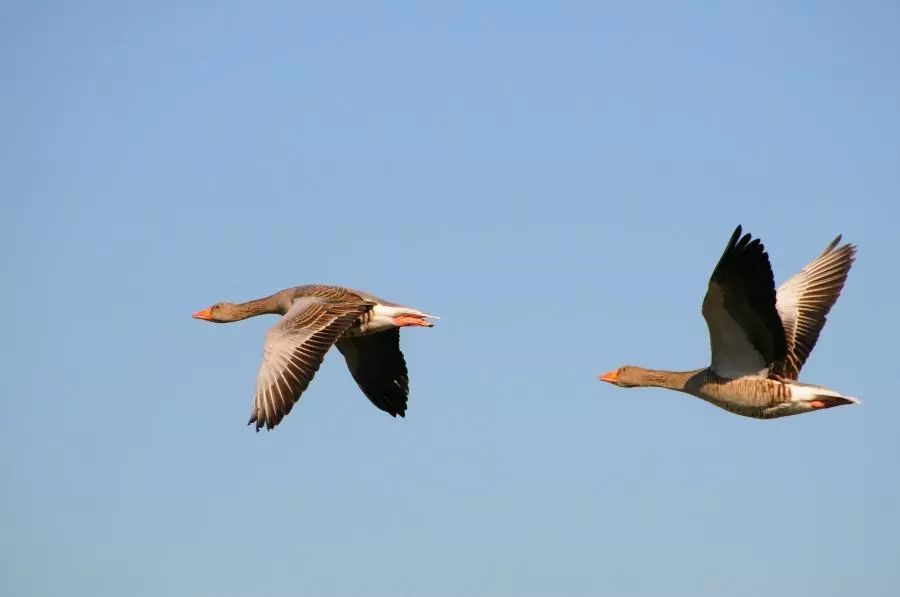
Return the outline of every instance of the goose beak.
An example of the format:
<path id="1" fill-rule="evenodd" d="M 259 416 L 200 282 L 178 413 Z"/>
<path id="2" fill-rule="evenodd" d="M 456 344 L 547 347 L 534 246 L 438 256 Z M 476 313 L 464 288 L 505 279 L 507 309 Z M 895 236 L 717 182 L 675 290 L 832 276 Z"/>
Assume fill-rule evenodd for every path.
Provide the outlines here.
<path id="1" fill-rule="evenodd" d="M 434 327 L 433 323 L 424 318 L 427 316 L 415 314 L 404 314 L 394 317 L 393 320 L 394 324 L 398 327 L 414 326 L 429 327 Z"/>
<path id="2" fill-rule="evenodd" d="M 599 376 L 599 380 L 610 383 L 617 383 L 617 376 L 618 370 L 614 370 L 603 374 Z"/>
<path id="3" fill-rule="evenodd" d="M 192 317 L 198 319 L 209 321 L 212 319 L 211 308 L 207 308 L 193 314 Z"/>

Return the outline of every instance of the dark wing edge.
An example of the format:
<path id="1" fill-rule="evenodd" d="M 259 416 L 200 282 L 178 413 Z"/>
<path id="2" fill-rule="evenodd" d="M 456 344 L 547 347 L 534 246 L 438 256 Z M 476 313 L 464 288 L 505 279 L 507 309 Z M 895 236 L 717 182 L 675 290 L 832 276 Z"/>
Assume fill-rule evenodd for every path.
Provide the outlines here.
<path id="1" fill-rule="evenodd" d="M 718 344 L 714 336 L 723 332 L 713 325 L 717 318 L 710 310 L 718 308 L 711 299 L 712 295 L 721 296 L 721 304 L 728 317 L 735 323 L 768 367 L 783 358 L 786 352 L 786 345 L 783 326 L 776 307 L 776 296 L 774 278 L 769 258 L 764 246 L 759 239 L 753 239 L 749 233 L 742 236 L 742 226 L 737 226 L 710 278 L 710 287 L 704 300 L 703 313 L 708 325 L 713 346 Z"/>
<path id="2" fill-rule="evenodd" d="M 337 348 L 344 356 L 351 374 L 364 395 L 378 408 L 394 416 L 405 416 L 409 392 L 409 382 L 407 366 L 399 345 L 400 329 L 392 329 L 386 331 L 368 335 L 341 338 L 336 343 Z"/>

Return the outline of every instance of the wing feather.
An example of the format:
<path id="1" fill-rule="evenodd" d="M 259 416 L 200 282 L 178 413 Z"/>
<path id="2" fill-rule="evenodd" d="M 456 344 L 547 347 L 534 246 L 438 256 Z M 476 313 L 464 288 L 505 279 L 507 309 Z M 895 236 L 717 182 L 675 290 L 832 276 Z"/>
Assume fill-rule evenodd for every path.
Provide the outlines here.
<path id="1" fill-rule="evenodd" d="M 376 407 L 394 416 L 405 416 L 409 391 L 409 383 L 407 367 L 399 345 L 399 329 L 395 328 L 375 334 L 352 337 L 344 337 L 337 341 L 336 346 L 344 356 L 351 374 L 362 391 Z"/>
<path id="2" fill-rule="evenodd" d="M 838 247 L 842 236 L 837 236 L 820 255 L 778 288 L 776 306 L 785 331 L 786 345 L 786 357 L 775 363 L 774 373 L 786 379 L 795 380 L 814 347 L 827 319 L 828 314 L 841 293 L 855 258 L 856 247 L 849 244 Z"/>
<path id="3" fill-rule="evenodd" d="M 711 348 L 711 370 L 721 376 L 731 378 L 747 376 L 767 376 L 773 364 L 783 358 L 786 350 L 783 327 L 776 308 L 774 279 L 768 256 L 762 243 L 748 234 L 741 236 L 742 228 L 738 225 L 711 276 L 707 293 L 703 301 L 702 312 L 709 329 Z"/>
<path id="4" fill-rule="evenodd" d="M 345 295 L 339 300 L 316 296 L 304 296 L 297 299 L 281 320 L 268 332 L 265 344 L 263 361 L 259 371 L 252 412 L 248 424 L 255 424 L 257 431 L 263 427 L 271 430 L 286 416 L 312 380 L 329 348 L 337 341 L 372 304 L 366 300 L 348 301 Z"/>

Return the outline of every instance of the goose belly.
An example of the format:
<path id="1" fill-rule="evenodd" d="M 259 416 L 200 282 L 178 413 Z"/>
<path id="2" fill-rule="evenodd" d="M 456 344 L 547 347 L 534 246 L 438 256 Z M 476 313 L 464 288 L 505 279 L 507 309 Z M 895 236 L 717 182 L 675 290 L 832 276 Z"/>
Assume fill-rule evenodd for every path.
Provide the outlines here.
<path id="1" fill-rule="evenodd" d="M 705 384 L 696 395 L 713 404 L 733 413 L 754 418 L 769 419 L 795 415 L 818 410 L 826 404 L 822 401 L 831 398 L 841 399 L 842 403 L 858 402 L 858 400 L 820 386 L 814 386 L 793 382 L 783 382 L 778 380 L 754 378 L 742 378 L 730 380 L 715 380 L 711 383 Z"/>
<path id="2" fill-rule="evenodd" d="M 787 411 L 778 407 L 790 403 L 791 397 L 791 391 L 789 385 L 778 381 L 762 378 L 742 378 L 736 379 L 712 378 L 695 391 L 695 395 L 712 404 L 735 414 L 755 418 L 772 418 L 796 413 Z"/>

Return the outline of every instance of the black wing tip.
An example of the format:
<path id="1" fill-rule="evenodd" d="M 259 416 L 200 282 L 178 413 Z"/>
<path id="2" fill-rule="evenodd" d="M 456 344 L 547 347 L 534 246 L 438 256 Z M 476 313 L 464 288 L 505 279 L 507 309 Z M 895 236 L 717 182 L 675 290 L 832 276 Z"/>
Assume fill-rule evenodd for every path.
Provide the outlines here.
<path id="1" fill-rule="evenodd" d="M 742 230 L 742 226 L 739 224 L 734 230 L 728 243 L 726 248 L 726 252 L 731 249 L 738 244 L 739 239 L 741 238 Z"/>
<path id="2" fill-rule="evenodd" d="M 743 230 L 742 225 L 739 224 L 734 230 L 725 250 L 726 254 L 735 250 L 744 250 L 752 246 L 753 247 L 760 246 L 764 251 L 764 247 L 759 238 L 754 239 L 751 233 L 744 233 Z"/>
<path id="3" fill-rule="evenodd" d="M 280 419 L 271 424 L 268 420 L 262 418 L 258 418 L 256 413 L 253 413 L 247 423 L 248 426 L 255 424 L 255 431 L 258 433 L 262 428 L 266 428 L 267 431 L 271 431 L 277 426 L 280 421 Z"/>
<path id="4" fill-rule="evenodd" d="M 846 251 L 849 255 L 851 260 L 855 258 L 858 249 L 857 245 L 850 243 L 846 243 L 836 248 L 836 251 Z M 842 238 L 842 235 L 838 235 L 838 236 L 833 242 L 836 246 Z"/>
<path id="5" fill-rule="evenodd" d="M 768 257 L 765 246 L 762 242 L 760 238 L 754 238 L 751 233 L 747 232 L 741 236 L 742 231 L 742 227 L 738 225 L 732 237 L 731 242 L 725 252 L 747 252 L 749 251 L 758 252 Z"/>
<path id="6" fill-rule="evenodd" d="M 391 396 L 386 394 L 379 401 L 372 400 L 373 404 L 378 408 L 384 412 L 395 418 L 398 417 L 404 418 L 407 408 L 408 394 Z"/>
<path id="7" fill-rule="evenodd" d="M 391 399 L 391 397 L 386 395 L 384 399 L 376 401 L 369 398 L 377 408 L 385 412 L 395 418 L 398 416 L 404 418 L 407 408 L 406 400 L 409 396 L 404 396 L 402 400 Z"/>
<path id="8" fill-rule="evenodd" d="M 738 225 L 735 229 L 713 272 L 713 277 L 725 263 L 733 263 L 735 259 L 741 260 L 752 254 L 758 254 L 764 258 L 766 262 L 770 261 L 765 247 L 759 238 L 753 238 L 750 233 L 743 233 L 742 225 Z"/>
<path id="9" fill-rule="evenodd" d="M 838 246 L 841 241 L 843 237 L 843 233 L 839 233 L 826 247 L 822 254 L 823 255 L 830 253 L 834 251 L 839 251 L 844 250 L 849 247 L 849 251 L 854 251 L 856 247 L 850 243 L 840 246 Z"/>
<path id="10" fill-rule="evenodd" d="M 845 252 L 848 254 L 850 262 L 852 263 L 856 256 L 858 250 L 858 246 L 852 243 L 846 243 L 840 246 L 840 243 L 843 239 L 843 234 L 839 233 L 826 247 L 823 251 L 821 255 L 822 256 L 835 252 Z"/>
<path id="11" fill-rule="evenodd" d="M 858 249 L 856 245 L 848 243 L 843 245 L 836 250 L 839 252 L 846 252 L 847 260 L 848 267 L 853 265 L 855 261 L 857 254 Z"/>
<path id="12" fill-rule="evenodd" d="M 820 255 L 819 257 L 823 257 L 827 255 L 833 255 L 838 258 L 845 257 L 846 261 L 848 267 L 852 265 L 855 261 L 858 249 L 857 245 L 850 243 L 846 243 L 842 245 L 838 246 L 842 238 L 843 234 L 838 234 L 836 238 L 830 242 Z M 833 254 L 843 254 L 839 256 Z"/>

